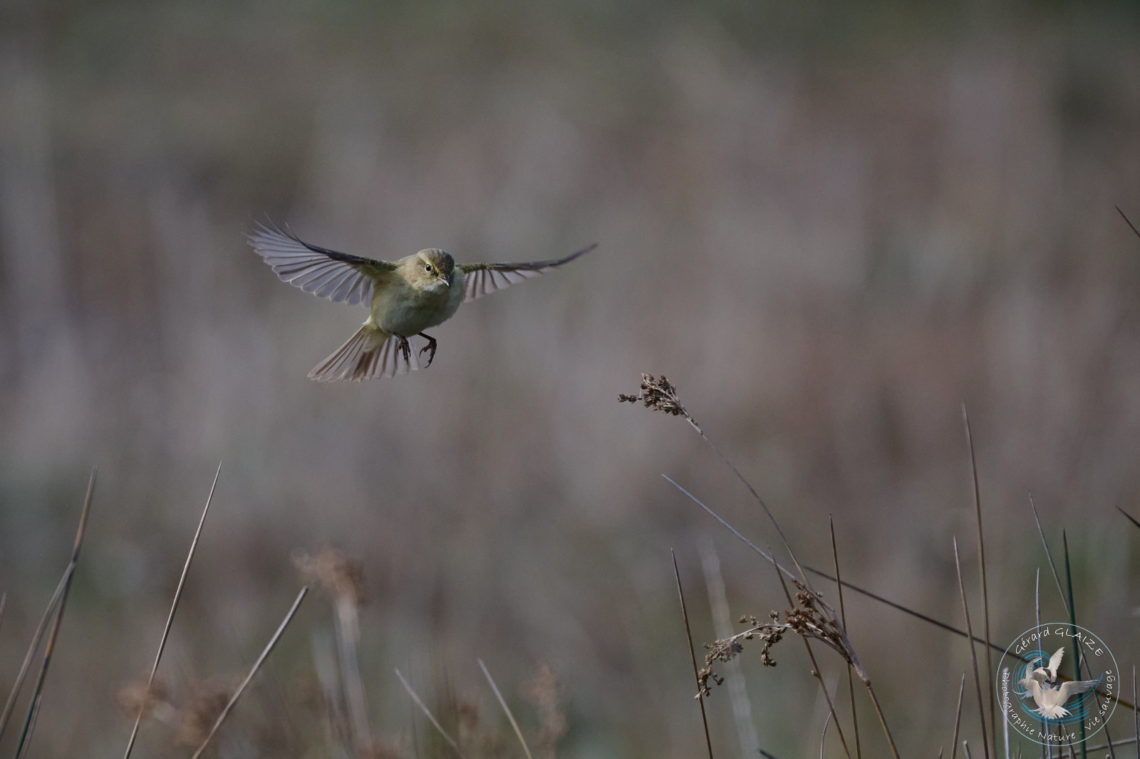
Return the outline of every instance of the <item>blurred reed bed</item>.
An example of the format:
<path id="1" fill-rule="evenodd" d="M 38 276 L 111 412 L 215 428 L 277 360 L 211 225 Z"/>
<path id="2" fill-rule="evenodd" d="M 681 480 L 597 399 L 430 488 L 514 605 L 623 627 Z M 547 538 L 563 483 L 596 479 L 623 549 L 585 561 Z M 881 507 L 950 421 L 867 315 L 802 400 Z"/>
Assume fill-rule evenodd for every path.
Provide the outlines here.
<path id="1" fill-rule="evenodd" d="M 765 619 L 748 613 L 737 620 L 743 629 L 733 632 L 718 553 L 711 542 L 700 546 L 710 609 L 717 619 L 718 637 L 705 645 L 703 665 L 698 665 L 690 616 L 675 551 L 671 559 L 694 676 L 705 747 L 710 759 L 728 743 L 742 755 L 774 756 L 754 718 L 779 694 L 757 677 L 748 687 L 737 659 L 757 656 L 763 669 L 777 666 L 774 651 L 784 639 L 798 637 L 827 706 L 821 728 L 805 713 L 797 726 L 802 744 L 792 750 L 812 750 L 808 737 L 819 731 L 819 755 L 826 755 L 829 734 L 834 734 L 840 746 L 831 753 L 848 757 L 910 754 L 896 744 L 888 717 L 848 632 L 847 607 L 870 606 L 880 609 L 876 632 L 888 634 L 905 614 L 928 626 L 922 646 L 946 646 L 935 639 L 960 637 L 968 641 L 972 678 L 962 671 L 952 726 L 950 756 L 956 756 L 960 737 L 965 755 L 970 756 L 970 739 L 987 756 L 1009 758 L 1037 748 L 1013 741 L 995 706 L 995 672 L 991 652 L 1004 650 L 990 635 L 989 582 L 984 559 L 983 513 L 969 419 L 963 411 L 974 494 L 981 619 L 972 621 L 956 536 L 952 538 L 964 625 L 938 620 L 843 580 L 835 524 L 829 523 L 832 566 L 827 572 L 802 563 L 773 512 L 745 476 L 703 430 L 666 377 L 644 374 L 637 394 L 619 394 L 619 400 L 684 419 L 751 495 L 786 554 L 787 567 L 668 475 L 669 483 L 772 567 L 787 607 L 770 611 Z M 386 689 L 361 670 L 361 609 L 367 600 L 362 566 L 331 547 L 314 554 L 298 553 L 293 560 L 304 586 L 244 679 L 193 676 L 173 690 L 158 672 L 218 483 L 219 467 L 194 533 L 152 666 L 145 681 L 123 683 L 118 698 L 120 709 L 135 717 L 123 757 L 130 757 L 141 730 L 150 734 L 150 751 L 237 756 L 253 751 L 295 756 L 395 757 L 448 755 L 475 757 L 511 755 L 504 720 L 485 717 L 477 702 L 457 697 L 447 679 L 435 682 L 436 704 L 430 707 L 396 666 L 394 675 L 427 724 L 418 724 L 413 711 L 402 731 L 377 737 L 366 692 Z M 95 472 L 90 478 L 71 557 L 31 642 L 0 716 L 0 741 L 11 724 L 19 733 L 14 756 L 29 756 L 45 685 L 85 537 L 95 489 Z M 264 687 L 254 706 L 259 719 L 222 727 L 292 621 L 311 586 L 319 587 L 330 604 L 333 638 L 315 628 L 311 633 L 311 673 L 302 687 Z M 525 731 L 482 658 L 477 663 L 525 757 L 554 756 L 569 727 L 556 674 L 544 664 L 525 693 L 529 716 Z M 1140 746 L 1140 710 L 1136 705 L 1135 663 L 1123 667 L 1133 673 L 1131 702 L 1121 696 L 1121 688 L 1096 693 L 1124 707 L 1095 747 L 1068 745 L 1070 755 Z M 1070 551 L 1065 533 L 1059 568 L 1035 506 L 1031 504 L 1046 563 L 1069 621 L 1077 623 Z M 737 736 L 711 728 L 706 701 L 724 681 L 729 672 L 731 711 Z M 920 697 L 894 705 L 894 720 L 908 721 L 927 708 Z M 834 655 L 846 673 L 846 692 L 841 695 L 840 676 L 816 654 Z M 811 576 L 835 586 L 838 610 L 813 585 Z M 864 688 L 872 716 L 859 717 L 856 681 Z M 963 706 L 976 707 L 977 724 L 963 729 Z M 26 702 L 22 728 L 12 717 L 20 701 Z M 973 705 L 964 699 L 967 679 L 974 681 Z M 1121 516 L 1140 530 L 1140 521 L 1120 508 Z M 925 752 L 933 747 L 928 739 L 910 750 Z M 1035 598 L 1037 624 L 1042 620 L 1042 600 Z M 33 674 L 30 696 L 20 693 Z M 1132 738 L 1119 735 L 1132 722 Z M 1053 749 L 1042 747 L 1042 756 L 1053 757 Z"/>

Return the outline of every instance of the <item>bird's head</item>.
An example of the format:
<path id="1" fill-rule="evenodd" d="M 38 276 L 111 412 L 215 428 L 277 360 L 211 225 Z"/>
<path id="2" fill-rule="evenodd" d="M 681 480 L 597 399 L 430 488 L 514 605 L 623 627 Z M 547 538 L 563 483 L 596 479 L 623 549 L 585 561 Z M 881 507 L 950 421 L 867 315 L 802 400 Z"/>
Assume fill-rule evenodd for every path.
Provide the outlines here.
<path id="1" fill-rule="evenodd" d="M 441 249 L 432 248 L 419 251 L 415 256 L 411 257 L 411 270 L 408 274 L 409 279 L 417 288 L 429 290 L 437 290 L 451 287 L 455 267 L 454 260 L 450 254 Z"/>

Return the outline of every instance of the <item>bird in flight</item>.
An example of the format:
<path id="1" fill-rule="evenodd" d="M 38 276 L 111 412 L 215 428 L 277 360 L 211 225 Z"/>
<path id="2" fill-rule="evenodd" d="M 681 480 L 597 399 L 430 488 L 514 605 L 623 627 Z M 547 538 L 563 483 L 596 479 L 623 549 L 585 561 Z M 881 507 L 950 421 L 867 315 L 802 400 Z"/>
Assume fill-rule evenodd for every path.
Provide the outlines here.
<path id="1" fill-rule="evenodd" d="M 423 331 L 450 319 L 462 303 L 537 276 L 576 259 L 596 247 L 596 243 L 563 258 L 523 263 L 490 263 L 456 264 L 449 252 L 432 247 L 391 262 L 342 253 L 305 242 L 288 230 L 259 224 L 247 239 L 254 250 L 274 271 L 281 280 L 317 296 L 352 305 L 370 305 L 370 316 L 350 339 L 310 371 L 308 378 L 321 382 L 361 380 L 394 376 L 421 368 L 407 338 L 420 335 L 428 341 L 419 353 L 428 353 L 425 368 L 433 361 L 438 341 Z"/>

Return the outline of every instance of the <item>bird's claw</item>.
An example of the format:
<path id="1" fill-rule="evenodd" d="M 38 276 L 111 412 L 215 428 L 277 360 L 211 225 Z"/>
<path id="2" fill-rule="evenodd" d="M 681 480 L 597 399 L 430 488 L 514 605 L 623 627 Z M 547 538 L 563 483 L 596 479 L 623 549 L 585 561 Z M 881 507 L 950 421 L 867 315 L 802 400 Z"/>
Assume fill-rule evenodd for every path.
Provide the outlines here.
<path id="1" fill-rule="evenodd" d="M 426 352 L 428 355 L 427 362 L 425 368 L 431 365 L 435 355 L 437 347 L 437 340 L 425 334 L 421 333 L 420 336 L 424 337 L 427 341 L 426 345 L 421 348 L 419 352 L 421 356 Z"/>
<path id="2" fill-rule="evenodd" d="M 398 348 L 405 362 L 410 364 L 411 352 L 409 341 L 404 337 L 399 337 L 399 343 Z"/>

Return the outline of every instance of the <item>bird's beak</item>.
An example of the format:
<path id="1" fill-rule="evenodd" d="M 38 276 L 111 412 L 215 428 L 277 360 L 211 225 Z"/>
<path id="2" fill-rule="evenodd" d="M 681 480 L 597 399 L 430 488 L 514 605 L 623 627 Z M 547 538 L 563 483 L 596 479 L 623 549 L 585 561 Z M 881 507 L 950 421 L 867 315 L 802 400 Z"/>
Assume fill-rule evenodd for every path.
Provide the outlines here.
<path id="1" fill-rule="evenodd" d="M 442 277 L 442 278 L 446 285 L 450 288 L 452 284 L 452 275 L 447 275 Z"/>

